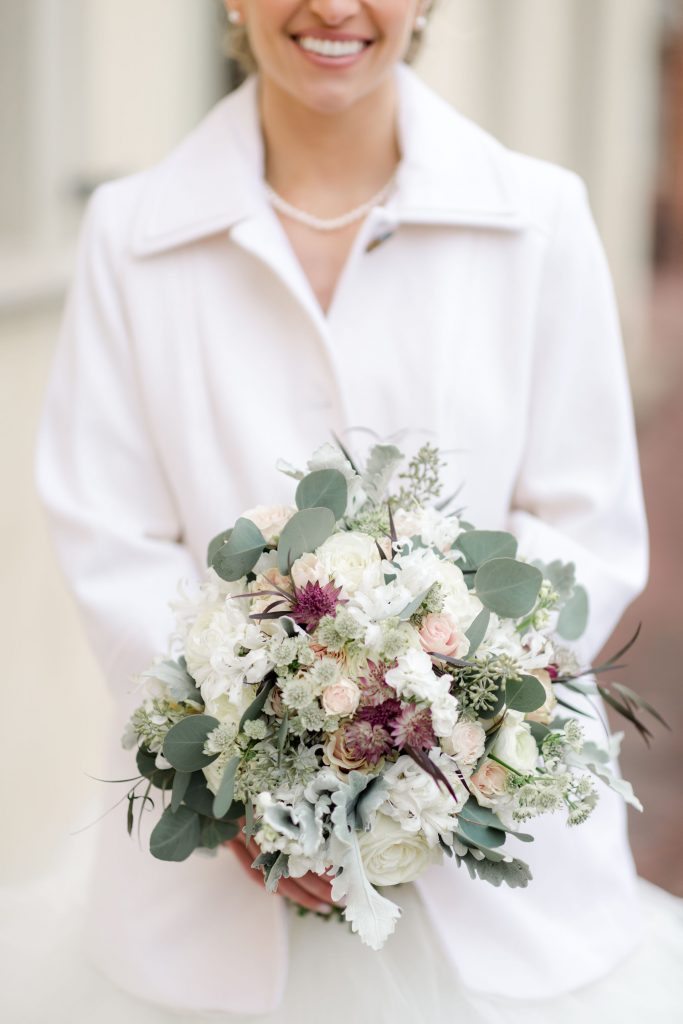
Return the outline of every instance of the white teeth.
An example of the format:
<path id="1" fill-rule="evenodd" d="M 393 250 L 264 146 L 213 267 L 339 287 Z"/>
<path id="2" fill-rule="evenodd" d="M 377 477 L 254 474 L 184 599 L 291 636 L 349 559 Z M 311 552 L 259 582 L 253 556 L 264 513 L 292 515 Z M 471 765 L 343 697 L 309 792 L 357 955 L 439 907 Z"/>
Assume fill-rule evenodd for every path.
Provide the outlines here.
<path id="1" fill-rule="evenodd" d="M 343 57 L 357 54 L 364 49 L 364 44 L 361 40 L 342 41 L 318 38 L 316 37 L 299 37 L 298 44 L 305 50 L 328 57 Z"/>

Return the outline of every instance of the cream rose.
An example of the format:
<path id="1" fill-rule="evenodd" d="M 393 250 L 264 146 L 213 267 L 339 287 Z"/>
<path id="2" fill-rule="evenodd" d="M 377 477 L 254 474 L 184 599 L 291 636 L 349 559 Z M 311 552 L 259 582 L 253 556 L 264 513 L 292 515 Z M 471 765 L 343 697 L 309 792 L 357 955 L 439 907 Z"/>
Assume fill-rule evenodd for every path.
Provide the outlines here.
<path id="1" fill-rule="evenodd" d="M 486 734 L 484 729 L 478 722 L 470 721 L 457 722 L 448 738 L 442 739 L 441 744 L 444 751 L 451 756 L 462 766 L 473 766 L 484 753 Z"/>
<path id="2" fill-rule="evenodd" d="M 507 791 L 508 772 L 500 765 L 493 761 L 487 759 L 471 777 L 468 783 L 475 792 L 478 802 L 484 806 L 491 806 L 492 801 L 505 795 Z"/>
<path id="3" fill-rule="evenodd" d="M 368 535 L 360 533 L 338 533 L 332 535 L 316 550 L 315 554 L 320 565 L 328 578 L 334 580 L 337 586 L 342 586 L 347 597 L 351 595 L 363 584 L 368 588 L 382 584 L 380 556 L 375 540 Z"/>
<path id="4" fill-rule="evenodd" d="M 296 512 L 296 508 L 289 506 L 267 506 L 259 505 L 243 513 L 242 518 L 246 518 L 253 522 L 260 530 L 268 544 L 275 543 L 287 522 Z"/>
<path id="5" fill-rule="evenodd" d="M 353 714 L 357 708 L 360 700 L 360 690 L 357 684 L 351 680 L 343 677 L 337 682 L 325 688 L 322 693 L 322 704 L 325 711 L 331 715 L 349 716 Z"/>
<path id="6" fill-rule="evenodd" d="M 422 834 L 409 834 L 404 831 L 399 823 L 381 813 L 377 813 L 370 831 L 362 833 L 359 838 L 359 845 L 361 856 L 367 877 L 371 885 L 388 886 L 414 881 L 432 863 L 438 862 L 443 858 L 439 848 L 431 849 Z"/>
<path id="7" fill-rule="evenodd" d="M 508 710 L 492 747 L 493 754 L 512 769 L 523 774 L 532 773 L 535 769 L 538 756 L 538 748 L 535 740 L 530 730 L 530 725 L 523 720 L 525 716 L 520 712 Z"/>
<path id="8" fill-rule="evenodd" d="M 442 613 L 430 613 L 424 617 L 419 633 L 421 644 L 425 651 L 440 654 L 454 656 L 458 650 L 461 640 L 455 622 L 450 616 Z"/>
<path id="9" fill-rule="evenodd" d="M 537 722 L 544 725 L 548 725 L 552 719 L 557 705 L 557 699 L 554 692 L 550 675 L 545 669 L 533 669 L 528 674 L 534 676 L 544 687 L 546 694 L 546 699 L 544 703 L 540 708 L 533 712 L 527 713 L 525 717 L 527 721 Z"/>

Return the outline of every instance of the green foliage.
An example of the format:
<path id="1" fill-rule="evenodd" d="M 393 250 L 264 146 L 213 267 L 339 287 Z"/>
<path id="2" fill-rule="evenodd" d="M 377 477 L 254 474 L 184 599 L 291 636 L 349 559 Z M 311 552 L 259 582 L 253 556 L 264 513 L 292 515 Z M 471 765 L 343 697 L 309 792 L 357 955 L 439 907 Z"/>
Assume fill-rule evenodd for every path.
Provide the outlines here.
<path id="1" fill-rule="evenodd" d="M 488 609 L 484 608 L 476 617 L 466 632 L 466 636 L 470 642 L 470 646 L 467 655 L 470 660 L 473 657 L 483 641 L 490 622 L 490 613 Z"/>
<path id="2" fill-rule="evenodd" d="M 557 633 L 566 640 L 574 641 L 580 638 L 587 626 L 589 610 L 588 594 L 582 586 L 576 585 L 573 593 L 560 612 L 556 628 Z"/>
<path id="3" fill-rule="evenodd" d="M 342 518 L 346 510 L 348 498 L 348 484 L 342 473 L 334 469 L 324 469 L 310 473 L 301 480 L 296 490 L 296 503 L 299 510 L 318 507 L 328 508 L 333 514 L 336 521 Z"/>
<path id="4" fill-rule="evenodd" d="M 406 470 L 398 475 L 400 479 L 405 481 L 395 498 L 394 505 L 398 507 L 408 509 L 421 505 L 427 505 L 439 497 L 442 490 L 442 483 L 440 479 L 440 472 L 445 464 L 441 459 L 440 450 L 429 444 L 425 444 L 409 462 Z"/>
<path id="5" fill-rule="evenodd" d="M 243 714 L 239 724 L 238 732 L 242 731 L 246 722 L 253 720 L 259 717 L 264 707 L 269 694 L 275 684 L 275 680 L 271 678 L 266 681 L 255 698 Z"/>
<path id="6" fill-rule="evenodd" d="M 212 539 L 208 546 L 207 555 L 207 566 L 211 566 L 217 553 L 230 538 L 232 531 L 232 527 L 220 533 Z"/>
<path id="7" fill-rule="evenodd" d="M 506 704 L 509 709 L 527 713 L 535 711 L 542 707 L 546 699 L 546 693 L 545 689 L 538 679 L 530 675 L 523 675 L 519 678 L 508 680 L 506 684 Z"/>
<path id="8" fill-rule="evenodd" d="M 402 453 L 396 446 L 378 444 L 373 447 L 369 455 L 365 471 L 362 475 L 362 482 L 363 488 L 371 501 L 378 503 L 382 502 L 393 475 L 403 459 Z"/>
<path id="9" fill-rule="evenodd" d="M 175 771 L 172 786 L 172 793 L 171 808 L 175 813 L 182 803 L 192 778 L 192 773 L 179 771 Z"/>
<path id="10" fill-rule="evenodd" d="M 235 755 L 228 762 L 221 778 L 220 784 L 213 803 L 213 816 L 216 818 L 223 818 L 228 812 L 233 802 L 236 773 L 240 763 L 241 755 Z"/>
<path id="11" fill-rule="evenodd" d="M 497 887 L 504 884 L 512 888 L 525 888 L 532 879 L 532 874 L 527 864 L 520 860 L 514 859 L 509 862 L 501 860 L 493 860 L 486 857 L 482 860 L 475 859 L 471 853 L 464 857 L 456 856 L 457 865 L 464 863 L 472 879 L 477 877 Z"/>
<path id="12" fill-rule="evenodd" d="M 156 767 L 156 754 L 151 753 L 143 747 L 140 747 L 137 752 L 136 757 L 137 768 L 142 776 L 150 781 L 153 786 L 160 789 L 168 789 L 172 784 L 174 773 L 173 769 L 160 769 Z"/>
<path id="13" fill-rule="evenodd" d="M 219 546 L 214 555 L 211 564 L 218 575 L 223 579 L 230 582 L 239 580 L 253 569 L 261 554 L 266 546 L 266 541 L 258 527 L 247 518 L 240 517 L 236 523 L 226 542 Z"/>
<path id="14" fill-rule="evenodd" d="M 334 513 L 327 508 L 317 507 L 303 509 L 294 514 L 285 526 L 280 537 L 278 547 L 278 566 L 281 573 L 287 573 L 292 563 L 304 553 L 313 552 L 333 533 L 336 521 Z"/>
<path id="15" fill-rule="evenodd" d="M 186 717 L 176 724 L 168 733 L 164 742 L 163 752 L 165 757 L 177 770 L 190 773 L 201 769 L 207 766 L 215 760 L 217 754 L 208 755 L 204 753 L 204 746 L 207 736 L 221 723 L 211 715 L 192 715 Z"/>
<path id="16" fill-rule="evenodd" d="M 518 545 L 514 536 L 506 532 L 478 530 L 474 529 L 460 534 L 452 546 L 463 553 L 466 558 L 466 569 L 477 569 L 486 562 L 496 558 L 516 558 Z"/>
<path id="17" fill-rule="evenodd" d="M 533 566 L 507 557 L 493 559 L 483 564 L 476 573 L 474 585 L 477 596 L 485 607 L 502 617 L 516 619 L 527 613 L 534 607 L 543 579 L 541 572 Z"/>
<path id="18" fill-rule="evenodd" d="M 199 844 L 200 840 L 200 823 L 199 816 L 187 806 L 181 806 L 174 812 L 171 808 L 167 808 L 152 832 L 150 839 L 150 851 L 157 859 L 178 862 L 187 859 Z"/>
<path id="19" fill-rule="evenodd" d="M 203 819 L 201 822 L 200 845 L 205 848 L 212 849 L 218 847 L 221 843 L 230 841 L 236 838 L 239 833 L 239 826 L 233 822 L 229 821 L 220 821 L 213 819 Z"/>

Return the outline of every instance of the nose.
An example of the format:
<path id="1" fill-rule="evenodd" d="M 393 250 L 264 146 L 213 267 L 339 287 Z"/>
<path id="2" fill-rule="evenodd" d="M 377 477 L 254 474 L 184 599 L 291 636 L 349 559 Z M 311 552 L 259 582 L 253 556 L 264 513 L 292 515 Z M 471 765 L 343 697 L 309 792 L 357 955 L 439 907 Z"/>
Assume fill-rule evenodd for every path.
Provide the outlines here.
<path id="1" fill-rule="evenodd" d="M 339 26 L 358 13 L 362 6 L 360 0 L 310 0 L 309 6 L 312 13 L 316 15 L 326 26 Z"/>

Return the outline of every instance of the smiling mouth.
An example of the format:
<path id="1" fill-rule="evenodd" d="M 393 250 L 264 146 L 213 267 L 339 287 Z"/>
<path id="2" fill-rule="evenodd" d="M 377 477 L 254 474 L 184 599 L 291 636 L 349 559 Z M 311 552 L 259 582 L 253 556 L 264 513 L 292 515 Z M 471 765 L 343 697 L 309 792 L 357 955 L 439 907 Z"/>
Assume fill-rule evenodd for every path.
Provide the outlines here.
<path id="1" fill-rule="evenodd" d="M 317 37 L 317 36 L 302 35 L 292 37 L 293 41 L 304 51 L 318 56 L 335 59 L 341 59 L 356 56 L 372 45 L 372 41 L 359 39 L 342 40 Z"/>

